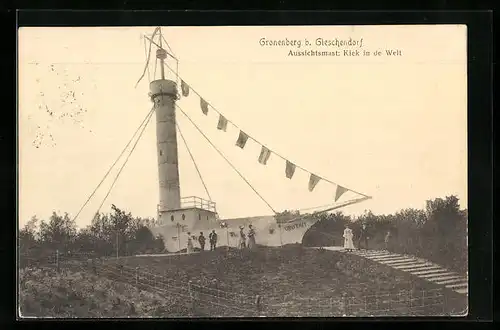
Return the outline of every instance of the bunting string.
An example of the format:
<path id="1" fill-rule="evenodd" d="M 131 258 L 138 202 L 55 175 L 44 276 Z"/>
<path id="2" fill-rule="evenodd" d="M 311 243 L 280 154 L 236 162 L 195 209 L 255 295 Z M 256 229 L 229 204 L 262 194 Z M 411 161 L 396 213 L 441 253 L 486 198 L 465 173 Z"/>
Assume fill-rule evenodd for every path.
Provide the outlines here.
<path id="1" fill-rule="evenodd" d="M 191 123 L 197 130 L 208 142 L 219 154 L 247 184 L 256 194 L 271 210 L 274 214 L 278 213 L 275 210 L 269 203 L 253 186 L 243 175 L 227 158 L 212 142 L 206 135 L 187 114 L 179 105 L 176 105 L 176 107 Z"/>
<path id="2" fill-rule="evenodd" d="M 343 194 L 348 191 L 350 191 L 366 198 L 372 198 L 367 195 L 346 187 L 328 179 L 319 176 L 301 166 L 297 165 L 281 155 L 267 147 L 267 146 L 251 136 L 245 133 L 240 127 L 223 115 L 220 111 L 207 101 L 189 84 L 179 76 L 177 72 L 170 67 L 166 62 L 165 66 L 175 75 L 188 86 L 190 90 L 200 98 L 200 105 L 204 114 L 206 115 L 209 107 L 216 113 L 219 115 L 219 120 L 218 129 L 222 118 L 223 124 L 221 130 L 226 131 L 227 125 L 228 123 L 241 132 L 240 133 L 236 145 L 241 148 L 243 148 L 249 139 L 260 145 L 268 150 L 270 155 L 271 153 L 287 162 L 286 171 L 286 177 L 291 179 L 296 169 L 297 168 L 311 175 L 309 183 L 309 189 L 311 192 L 320 180 L 336 186 L 335 201 Z"/>

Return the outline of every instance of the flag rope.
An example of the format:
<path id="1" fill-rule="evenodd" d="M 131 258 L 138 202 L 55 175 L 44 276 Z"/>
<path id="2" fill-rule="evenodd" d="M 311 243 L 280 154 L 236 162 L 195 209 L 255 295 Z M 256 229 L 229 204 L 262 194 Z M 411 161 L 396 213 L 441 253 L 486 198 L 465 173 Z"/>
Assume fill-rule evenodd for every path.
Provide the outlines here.
<path id="1" fill-rule="evenodd" d="M 112 170 L 123 155 L 141 128 L 151 116 L 155 109 L 153 107 L 143 120 L 134 133 L 112 165 L 110 167 L 104 176 L 85 202 L 81 207 L 77 214 L 76 215 L 73 219 L 74 222 L 78 217 L 84 208 L 97 191 Z"/>
<path id="2" fill-rule="evenodd" d="M 183 141 L 190 156 L 193 163 L 200 178 L 206 192 L 210 201 L 212 201 L 212 199 L 207 187 L 205 183 L 202 175 L 193 156 L 185 138 L 184 137 L 180 128 L 180 127 L 176 121 L 176 125 L 180 135 Z"/>
<path id="3" fill-rule="evenodd" d="M 278 214 L 275 210 L 267 201 L 253 186 L 243 175 L 227 158 L 213 143 L 205 134 L 187 114 L 180 106 L 176 104 L 176 106 L 181 112 L 191 123 L 198 131 L 209 143 L 219 154 L 232 168 L 247 184 L 257 195 L 272 211 L 274 214 Z"/>
<path id="4" fill-rule="evenodd" d="M 150 113 L 149 113 L 146 121 L 142 128 L 141 133 L 140 131 L 139 135 L 131 149 L 124 162 L 119 171 L 115 177 L 107 193 L 96 212 L 96 216 L 98 214 L 104 203 L 107 199 L 118 179 L 123 170 L 141 138 L 146 128 L 147 127 L 154 112 L 155 108 L 154 107 Z"/>
<path id="5" fill-rule="evenodd" d="M 199 98 L 204 100 L 207 104 L 211 108 L 218 114 L 224 117 L 228 123 L 229 123 L 238 130 L 243 131 L 240 127 L 230 120 L 225 116 L 210 103 L 203 98 L 193 87 L 184 80 L 165 62 L 165 66 L 177 77 L 186 83 L 189 87 L 189 89 L 193 91 Z M 367 195 L 346 187 L 324 177 L 317 175 L 320 179 L 333 185 L 342 187 L 350 191 L 366 198 L 370 198 L 372 197 Z M 290 160 L 279 154 L 256 139 L 245 132 L 248 138 L 252 140 L 256 143 L 266 148 L 279 158 L 285 161 L 290 161 Z M 310 174 L 314 174 L 314 173 L 294 163 L 295 167 L 300 169 L 305 172 Z"/>

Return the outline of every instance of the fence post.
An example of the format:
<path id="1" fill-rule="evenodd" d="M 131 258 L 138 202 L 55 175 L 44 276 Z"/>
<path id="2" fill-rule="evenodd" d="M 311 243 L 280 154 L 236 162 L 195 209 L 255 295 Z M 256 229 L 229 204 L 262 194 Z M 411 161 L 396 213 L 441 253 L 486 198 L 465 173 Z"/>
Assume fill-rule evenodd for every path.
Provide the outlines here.
<path id="1" fill-rule="evenodd" d="M 255 300 L 256 309 L 258 316 L 260 316 L 262 311 L 261 301 L 261 297 L 258 295 L 256 295 Z"/>
<path id="2" fill-rule="evenodd" d="M 348 316 L 349 312 L 348 301 L 348 297 L 346 292 L 344 292 L 342 296 L 343 300 L 343 316 Z"/>
<path id="3" fill-rule="evenodd" d="M 387 299 L 387 305 L 386 305 L 388 309 L 388 313 L 391 312 L 393 312 L 392 307 L 393 297 L 391 293 L 389 293 Z M 391 315 L 386 315 L 389 316 Z"/>
<path id="4" fill-rule="evenodd" d="M 448 311 L 447 306 L 447 300 L 446 291 L 443 287 L 441 290 L 441 295 L 440 300 L 442 304 L 442 311 L 443 315 L 446 315 Z"/>
<path id="5" fill-rule="evenodd" d="M 135 280 L 137 286 L 138 284 L 138 278 L 139 280 L 138 269 L 140 267 L 136 267 L 135 270 Z"/>
<path id="6" fill-rule="evenodd" d="M 215 289 L 215 293 L 217 298 L 217 303 L 220 304 L 221 298 L 220 300 L 219 284 L 217 279 L 213 279 L 213 284 Z"/>
<path id="7" fill-rule="evenodd" d="M 56 250 L 56 269 L 58 273 L 60 272 L 59 257 L 59 252 L 60 251 Z"/>
<path id="8" fill-rule="evenodd" d="M 195 303 L 195 299 L 192 286 L 192 282 L 193 281 L 189 280 L 188 285 L 188 289 L 189 295 L 191 302 L 191 311 L 193 317 L 195 314 L 196 309 Z"/>

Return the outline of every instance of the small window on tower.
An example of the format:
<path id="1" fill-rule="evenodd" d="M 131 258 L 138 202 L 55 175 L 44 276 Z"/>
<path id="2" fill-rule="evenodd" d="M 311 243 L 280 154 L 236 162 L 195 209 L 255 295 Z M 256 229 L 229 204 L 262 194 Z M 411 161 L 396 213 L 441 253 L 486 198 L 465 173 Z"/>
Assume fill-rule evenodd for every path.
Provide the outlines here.
<path id="1" fill-rule="evenodd" d="M 171 220 L 173 223 L 174 219 L 174 215 L 171 215 Z"/>
<path id="2" fill-rule="evenodd" d="M 162 156 L 163 155 L 162 150 L 160 148 L 159 155 Z"/>
<path id="3" fill-rule="evenodd" d="M 209 216 L 207 216 L 207 220 L 209 220 Z"/>
<path id="4" fill-rule="evenodd" d="M 182 220 L 185 220 L 185 214 L 182 214 Z"/>
<path id="5" fill-rule="evenodd" d="M 201 220 L 201 214 L 199 214 L 199 220 Z"/>

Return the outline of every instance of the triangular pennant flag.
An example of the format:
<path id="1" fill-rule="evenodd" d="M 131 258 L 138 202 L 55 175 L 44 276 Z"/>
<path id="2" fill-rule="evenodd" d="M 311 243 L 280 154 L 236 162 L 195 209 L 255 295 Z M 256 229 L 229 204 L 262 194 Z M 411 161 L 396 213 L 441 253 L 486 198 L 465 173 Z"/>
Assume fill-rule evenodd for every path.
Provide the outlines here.
<path id="1" fill-rule="evenodd" d="M 290 179 L 293 177 L 296 167 L 295 164 L 294 164 L 287 160 L 286 163 L 286 171 L 285 169 L 286 176 L 289 180 Z"/>
<path id="2" fill-rule="evenodd" d="M 342 195 L 343 194 L 347 191 L 348 191 L 348 189 L 339 185 L 337 185 L 337 187 L 335 197 L 335 201 L 337 201 Z"/>
<path id="3" fill-rule="evenodd" d="M 239 136 L 237 141 L 236 144 L 239 147 L 243 149 L 248 139 L 248 135 L 244 133 L 244 132 L 240 130 Z"/>
<path id="4" fill-rule="evenodd" d="M 200 98 L 200 106 L 202 111 L 206 116 L 208 113 L 208 103 L 202 98 Z"/>
<path id="5" fill-rule="evenodd" d="M 189 96 L 189 92 L 190 90 L 189 85 L 187 85 L 182 79 L 181 81 L 181 87 L 182 95 L 185 97 Z"/>
<path id="6" fill-rule="evenodd" d="M 310 175 L 310 176 L 308 188 L 310 192 L 311 191 L 312 192 L 315 187 L 320 180 L 321 178 L 313 174 Z"/>
<path id="7" fill-rule="evenodd" d="M 228 122 L 226 118 L 222 115 L 219 115 L 219 119 L 217 127 L 218 130 L 226 131 L 227 130 L 227 126 Z"/>
<path id="8" fill-rule="evenodd" d="M 258 160 L 260 164 L 266 165 L 267 162 L 271 154 L 271 151 L 267 148 L 264 146 L 262 146 L 260 155 Z"/>

